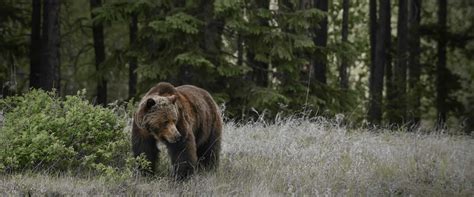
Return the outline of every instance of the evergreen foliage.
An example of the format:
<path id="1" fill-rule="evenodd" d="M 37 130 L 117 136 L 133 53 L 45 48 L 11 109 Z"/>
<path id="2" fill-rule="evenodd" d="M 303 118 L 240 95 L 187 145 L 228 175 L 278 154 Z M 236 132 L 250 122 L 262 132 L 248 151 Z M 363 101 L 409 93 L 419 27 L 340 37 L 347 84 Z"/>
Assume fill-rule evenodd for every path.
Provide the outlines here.
<path id="1" fill-rule="evenodd" d="M 219 103 L 225 106 L 227 116 L 236 119 L 253 119 L 264 113 L 271 120 L 275 114 L 290 114 L 301 111 L 311 111 L 313 115 L 333 116 L 340 113 L 357 123 L 365 123 L 368 108 L 369 76 L 372 54 L 369 35 L 369 2 L 365 0 L 350 0 L 347 42 L 341 42 L 343 1 L 329 1 L 327 13 L 316 8 L 315 1 L 305 0 L 185 0 L 170 1 L 160 0 L 108 0 L 91 11 L 88 0 L 61 1 L 59 21 L 60 27 L 60 96 L 71 95 L 81 89 L 88 89 L 86 96 L 96 104 L 97 82 L 104 78 L 107 82 L 107 101 L 124 100 L 134 96 L 139 97 L 159 81 L 167 81 L 176 85 L 191 84 L 206 88 Z M 436 88 L 442 85 L 447 89 L 443 98 L 447 125 L 472 125 L 472 97 L 473 61 L 470 56 L 473 50 L 473 24 L 464 22 L 473 19 L 473 4 L 468 1 L 448 1 L 447 6 L 447 26 L 441 31 L 436 12 L 439 6 L 437 2 L 423 2 L 417 12 L 417 1 L 409 1 L 410 18 L 419 13 L 417 28 L 412 28 L 413 19 L 408 21 L 409 31 L 419 31 L 419 49 L 407 52 L 419 66 L 408 63 L 406 103 L 399 103 L 409 108 L 402 110 L 406 117 L 417 124 L 435 125 L 440 106 L 436 106 Z M 32 2 L 24 0 L 0 2 L 0 80 L 3 97 L 27 91 L 30 80 L 29 73 L 31 24 Z M 399 37 L 394 31 L 398 20 L 398 1 L 391 1 L 391 30 L 386 36 L 393 45 L 387 55 L 387 67 L 396 65 L 400 57 L 394 47 Z M 92 24 L 102 24 L 104 29 L 105 60 L 95 69 Z M 381 101 L 381 124 L 387 124 L 389 119 L 399 111 L 393 101 L 394 96 L 385 92 L 390 84 L 380 84 L 384 90 Z M 436 52 L 438 48 L 437 41 L 442 36 L 446 42 L 446 68 L 441 80 L 436 80 L 438 56 Z M 326 16 L 328 20 L 327 46 L 323 47 L 315 45 L 315 30 Z M 326 60 L 326 83 L 318 82 L 315 78 L 314 60 Z M 347 68 L 348 88 L 340 88 L 339 67 L 343 61 Z M 136 72 L 138 84 L 132 88 L 133 95 L 128 95 L 128 72 Z M 130 41 L 129 25 L 132 16 L 137 17 L 136 39 Z M 405 125 L 405 119 L 396 122 Z M 408 39 L 411 45 L 413 40 L 409 34 Z"/>

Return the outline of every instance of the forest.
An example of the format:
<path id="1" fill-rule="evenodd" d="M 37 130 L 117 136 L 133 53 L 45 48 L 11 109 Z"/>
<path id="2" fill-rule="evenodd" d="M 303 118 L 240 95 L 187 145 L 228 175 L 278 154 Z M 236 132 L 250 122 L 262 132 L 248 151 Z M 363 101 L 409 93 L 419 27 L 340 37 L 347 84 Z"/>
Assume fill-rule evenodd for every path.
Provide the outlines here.
<path id="1" fill-rule="evenodd" d="M 0 0 L 0 195 L 35 196 L 349 196 L 474 196 L 474 80 L 474 1 L 469 0 L 105 0 Z M 132 118 L 143 95 L 156 84 L 164 80 L 176 86 L 190 84 L 207 90 L 222 110 L 224 120 L 219 165 L 214 171 L 198 172 L 185 181 L 175 181 L 172 173 L 173 165 L 165 144 L 153 141 L 152 146 L 160 149 L 156 163 L 151 163 L 142 156 L 132 155 Z M 141 169 L 157 168 L 153 176 L 142 176 Z"/>
<path id="2" fill-rule="evenodd" d="M 109 103 L 135 101 L 157 82 L 168 81 L 175 85 L 192 84 L 208 90 L 225 111 L 227 118 L 239 120 L 247 120 L 261 117 L 272 119 L 276 116 L 286 116 L 302 112 L 320 116 L 333 117 L 338 114 L 356 125 L 370 125 L 442 128 L 448 127 L 470 133 L 474 127 L 474 41 L 474 2 L 467 0 L 451 1 L 391 0 L 342 0 L 338 1 L 320 0 L 179 0 L 175 1 L 147 0 L 31 0 L 1 0 L 0 5 L 0 71 L 1 95 L 5 98 L 11 95 L 21 95 L 32 88 L 53 91 L 63 97 L 85 89 L 87 97 L 95 104 L 105 106 Z"/>

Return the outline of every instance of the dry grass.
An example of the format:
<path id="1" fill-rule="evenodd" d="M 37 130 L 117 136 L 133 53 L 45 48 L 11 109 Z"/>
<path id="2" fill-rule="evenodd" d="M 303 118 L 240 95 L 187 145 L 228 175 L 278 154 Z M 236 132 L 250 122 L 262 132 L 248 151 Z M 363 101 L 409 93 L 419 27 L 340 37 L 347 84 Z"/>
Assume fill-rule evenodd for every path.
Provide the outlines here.
<path id="1" fill-rule="evenodd" d="M 260 196 L 289 195 L 370 196 L 402 195 L 427 196 L 474 196 L 474 140 L 468 136 L 451 136 L 443 134 L 426 134 L 382 131 L 376 132 L 369 132 L 365 130 L 350 131 L 332 122 L 324 120 L 287 119 L 271 125 L 260 123 L 237 124 L 230 122 L 225 125 L 221 165 L 215 173 L 201 173 L 184 182 L 173 182 L 166 176 L 149 180 L 140 177 L 136 177 L 121 181 L 105 180 L 98 177 L 83 178 L 26 173 L 0 176 L 0 195 L 26 195 L 30 194 L 49 195 L 63 194 L 72 195 L 214 195 Z"/>

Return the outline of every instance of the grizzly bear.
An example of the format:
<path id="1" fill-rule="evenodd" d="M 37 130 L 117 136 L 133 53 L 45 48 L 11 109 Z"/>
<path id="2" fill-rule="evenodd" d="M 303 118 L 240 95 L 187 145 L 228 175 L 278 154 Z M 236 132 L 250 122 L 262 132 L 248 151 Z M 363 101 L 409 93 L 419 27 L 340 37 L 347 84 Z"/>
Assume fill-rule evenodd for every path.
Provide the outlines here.
<path id="1" fill-rule="evenodd" d="M 218 164 L 221 145 L 222 129 L 223 122 L 219 108 L 208 92 L 195 86 L 190 85 L 186 85 L 175 87 L 169 83 L 161 82 L 149 90 L 141 100 L 133 119 L 132 136 L 132 147 L 135 157 L 144 154 L 146 159 L 151 163 L 151 170 L 144 173 L 153 174 L 155 170 L 154 167 L 157 161 L 159 152 L 156 142 L 161 142 L 166 145 L 173 169 L 173 175 L 178 179 L 182 179 L 187 177 L 192 174 L 197 169 L 214 169 Z"/>

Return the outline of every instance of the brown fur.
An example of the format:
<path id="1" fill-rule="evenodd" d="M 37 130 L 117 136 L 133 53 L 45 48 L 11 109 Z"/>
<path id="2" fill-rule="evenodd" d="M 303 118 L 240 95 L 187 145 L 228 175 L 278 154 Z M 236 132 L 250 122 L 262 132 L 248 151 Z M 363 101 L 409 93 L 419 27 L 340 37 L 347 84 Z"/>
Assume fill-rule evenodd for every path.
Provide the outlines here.
<path id="1" fill-rule="evenodd" d="M 208 92 L 200 88 L 190 85 L 185 85 L 174 88 L 170 83 L 161 82 L 149 90 L 147 94 L 141 100 L 133 121 L 132 136 L 132 143 L 134 155 L 137 156 L 143 153 L 148 161 L 152 163 L 152 170 L 148 172 L 153 174 L 155 164 L 158 158 L 159 151 L 156 144 L 159 140 L 167 146 L 168 151 L 173 167 L 173 172 L 177 179 L 181 179 L 186 177 L 194 172 L 197 166 L 206 169 L 214 169 L 218 164 L 221 145 L 222 127 L 222 118 L 218 107 Z"/>

